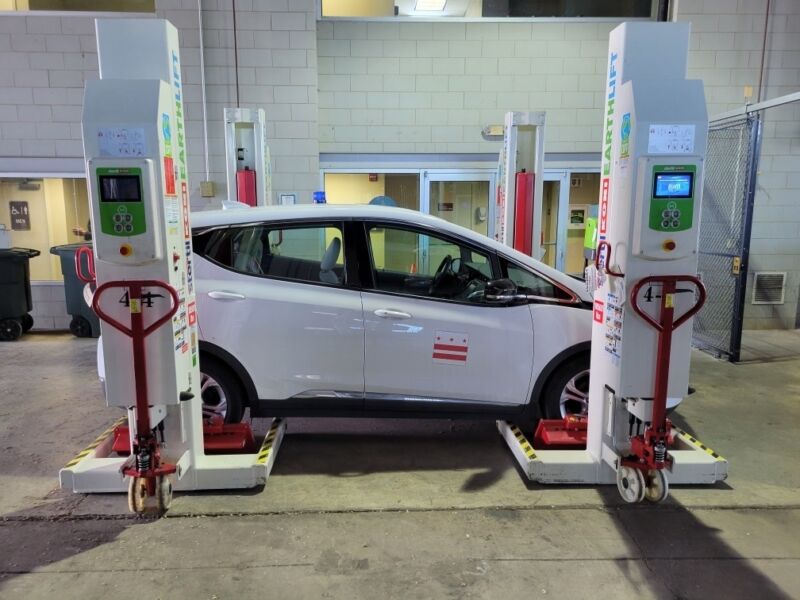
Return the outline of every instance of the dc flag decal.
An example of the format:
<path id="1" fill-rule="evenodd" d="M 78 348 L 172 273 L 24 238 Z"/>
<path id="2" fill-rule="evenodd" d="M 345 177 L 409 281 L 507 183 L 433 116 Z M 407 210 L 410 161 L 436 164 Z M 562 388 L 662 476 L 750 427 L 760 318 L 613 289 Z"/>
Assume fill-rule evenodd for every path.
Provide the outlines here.
<path id="1" fill-rule="evenodd" d="M 460 332 L 435 331 L 432 356 L 433 361 L 441 364 L 462 365 L 466 364 L 468 353 L 469 343 L 469 337 L 467 333 Z"/>

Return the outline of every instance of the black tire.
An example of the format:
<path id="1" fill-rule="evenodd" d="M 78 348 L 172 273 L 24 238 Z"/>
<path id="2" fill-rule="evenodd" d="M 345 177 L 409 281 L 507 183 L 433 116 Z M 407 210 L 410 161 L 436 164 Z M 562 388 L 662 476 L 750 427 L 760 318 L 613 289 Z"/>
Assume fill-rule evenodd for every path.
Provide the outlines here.
<path id="1" fill-rule="evenodd" d="M 223 417 L 226 423 L 239 423 L 243 417 L 246 393 L 243 386 L 238 378 L 226 365 L 212 358 L 202 357 L 200 366 L 201 376 L 201 392 L 203 400 L 203 412 L 205 417 L 222 412 L 219 406 L 220 401 L 224 399 L 225 405 Z"/>
<path id="2" fill-rule="evenodd" d="M 34 321 L 33 317 L 29 314 L 24 314 L 20 319 L 23 330 L 23 333 L 27 333 L 34 325 Z"/>
<path id="3" fill-rule="evenodd" d="M 571 382 L 580 392 L 585 393 L 586 399 L 585 407 L 588 412 L 588 390 L 590 359 L 589 354 L 583 354 L 571 358 L 562 364 L 553 372 L 544 388 L 541 399 L 542 416 L 547 419 L 562 419 L 566 414 L 581 414 L 584 406 L 579 402 L 567 399 L 564 405 L 565 409 L 562 413 L 562 394 Z"/>
<path id="4" fill-rule="evenodd" d="M 0 321 L 0 341 L 14 341 L 20 338 L 23 333 L 23 326 L 19 319 L 4 319 Z"/>
<path id="5" fill-rule="evenodd" d="M 75 336 L 81 338 L 85 338 L 92 337 L 92 330 L 91 323 L 84 316 L 74 316 L 71 321 L 69 328 L 71 333 Z"/>

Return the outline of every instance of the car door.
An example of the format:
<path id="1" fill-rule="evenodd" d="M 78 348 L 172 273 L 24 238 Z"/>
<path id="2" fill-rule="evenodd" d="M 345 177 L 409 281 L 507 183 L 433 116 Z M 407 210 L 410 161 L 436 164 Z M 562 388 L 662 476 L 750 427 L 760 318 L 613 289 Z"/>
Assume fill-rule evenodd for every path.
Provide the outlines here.
<path id="1" fill-rule="evenodd" d="M 197 284 L 199 311 L 204 339 L 230 353 L 243 364 L 253 380 L 260 400 L 294 399 L 297 404 L 311 406 L 335 402 L 337 408 L 362 408 L 364 339 L 362 306 L 359 290 L 348 287 L 344 262 L 343 227 L 337 223 L 310 223 L 262 224 L 229 227 L 212 233 L 199 253 L 205 260 L 197 260 Z"/>
<path id="2" fill-rule="evenodd" d="M 527 402 L 532 369 L 533 334 L 531 313 L 528 306 L 496 306 L 485 301 L 483 293 L 484 284 L 496 276 L 496 262 L 491 252 L 452 237 L 425 229 L 390 223 L 365 223 L 365 243 L 368 249 L 372 276 L 363 293 L 365 328 L 365 388 L 367 409 L 471 411 L 483 403 L 498 405 L 519 405 Z"/>

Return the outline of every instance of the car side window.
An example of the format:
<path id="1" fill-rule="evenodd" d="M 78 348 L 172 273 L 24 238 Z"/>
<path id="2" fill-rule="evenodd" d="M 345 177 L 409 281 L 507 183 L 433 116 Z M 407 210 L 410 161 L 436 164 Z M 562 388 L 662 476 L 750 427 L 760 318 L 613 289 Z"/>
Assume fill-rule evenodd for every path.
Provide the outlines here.
<path id="1" fill-rule="evenodd" d="M 507 261 L 503 261 L 507 276 L 511 280 L 516 284 L 520 293 L 552 299 L 568 301 L 574 299 L 571 295 L 561 288 L 548 280 L 532 271 L 514 264 Z"/>
<path id="2" fill-rule="evenodd" d="M 451 240 L 418 230 L 376 224 L 368 227 L 368 236 L 372 260 L 375 288 L 381 291 L 433 298 L 479 303 L 484 301 L 483 294 L 486 284 L 492 277 L 492 264 L 488 254 Z"/>
<path id="3" fill-rule="evenodd" d="M 220 230 L 205 243 L 204 255 L 211 260 L 244 274 L 335 285 L 343 284 L 345 278 L 343 241 L 344 237 L 340 227 L 328 225 L 312 225 L 295 227 L 258 224 Z"/>

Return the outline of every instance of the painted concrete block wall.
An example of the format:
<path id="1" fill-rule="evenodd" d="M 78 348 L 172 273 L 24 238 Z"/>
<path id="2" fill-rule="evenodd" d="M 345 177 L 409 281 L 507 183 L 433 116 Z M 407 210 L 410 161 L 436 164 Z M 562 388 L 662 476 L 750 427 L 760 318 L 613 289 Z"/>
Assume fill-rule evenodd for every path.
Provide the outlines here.
<path id="1" fill-rule="evenodd" d="M 498 143 L 482 140 L 481 133 L 483 126 L 502 123 L 504 113 L 510 110 L 547 110 L 546 148 L 551 152 L 595 152 L 599 150 L 608 34 L 616 23 L 389 23 L 325 21 L 318 23 L 320 151 L 327 152 L 433 152 L 437 153 L 498 152 Z"/>
<path id="2" fill-rule="evenodd" d="M 93 18 L 86 16 L 60 16 L 4 14 L 0 16 L 0 165 L 4 158 L 48 159 L 52 158 L 83 159 L 80 118 L 85 80 L 98 77 Z M 268 121 L 267 133 L 273 160 L 273 193 L 297 192 L 299 201 L 309 202 L 318 182 L 316 30 L 315 0 L 241 0 L 236 3 L 237 12 L 240 106 L 265 109 Z M 204 34 L 209 127 L 210 178 L 217 184 L 217 202 L 226 196 L 223 108 L 236 105 L 232 3 L 218 0 L 204 0 Z M 157 15 L 168 19 L 179 29 L 189 142 L 189 178 L 194 208 L 211 204 L 199 198 L 199 182 L 205 178 L 200 73 L 199 27 L 196 3 L 177 0 L 157 0 Z"/>
<path id="3" fill-rule="evenodd" d="M 679 4 L 679 19 L 692 22 L 690 75 L 704 79 L 710 115 L 743 105 L 746 85 L 755 90 L 752 101 L 756 101 L 763 54 L 764 70 L 762 100 L 800 91 L 800 3 L 795 0 L 773 0 L 771 5 L 766 52 L 762 53 L 764 39 L 766 0 L 682 0 Z M 800 102 L 763 112 L 763 142 L 760 156 L 751 245 L 750 268 L 745 309 L 745 328 L 794 328 L 800 326 L 798 295 L 800 291 Z M 785 304 L 781 305 L 755 305 L 751 303 L 753 273 L 759 271 L 787 272 Z"/>

